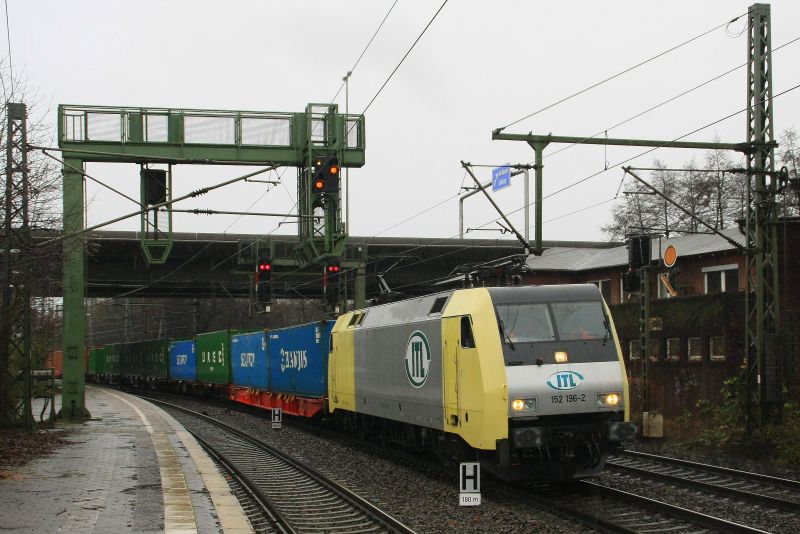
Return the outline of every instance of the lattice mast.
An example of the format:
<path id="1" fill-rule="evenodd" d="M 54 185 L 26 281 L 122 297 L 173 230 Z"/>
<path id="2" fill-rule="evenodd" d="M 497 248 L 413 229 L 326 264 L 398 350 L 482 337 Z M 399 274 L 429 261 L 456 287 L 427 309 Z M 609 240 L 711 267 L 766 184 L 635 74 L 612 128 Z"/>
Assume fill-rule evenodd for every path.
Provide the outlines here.
<path id="1" fill-rule="evenodd" d="M 779 331 L 780 325 L 777 247 L 778 181 L 774 171 L 774 152 L 770 8 L 769 4 L 754 4 L 748 10 L 748 94 L 747 141 L 752 149 L 747 153 L 748 197 L 748 209 L 746 219 L 747 245 L 746 308 L 747 312 L 746 345 L 748 403 L 748 428 L 780 420 L 783 400 Z"/>
<path id="2" fill-rule="evenodd" d="M 30 286 L 32 282 L 32 264 L 29 209 L 30 189 L 27 159 L 27 110 L 25 104 L 8 102 L 7 107 L 6 172 L 4 207 L 4 231 L 2 247 L 2 302 L 0 306 L 2 313 L 0 332 L 0 371 L 17 384 L 21 383 L 23 392 L 23 417 L 26 429 L 31 429 L 33 425 L 30 401 L 31 397 L 31 341 Z M 13 370 L 12 362 L 19 362 L 22 366 L 21 372 L 15 376 L 7 375 Z"/>

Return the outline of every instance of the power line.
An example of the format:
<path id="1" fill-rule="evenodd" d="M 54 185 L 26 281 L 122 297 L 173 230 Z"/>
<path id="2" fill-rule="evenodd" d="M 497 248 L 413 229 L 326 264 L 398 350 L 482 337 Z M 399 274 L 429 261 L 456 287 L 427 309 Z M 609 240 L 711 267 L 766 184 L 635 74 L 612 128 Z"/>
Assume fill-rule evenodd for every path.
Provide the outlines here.
<path id="1" fill-rule="evenodd" d="M 397 65 L 367 105 L 362 112 L 362 116 L 366 112 L 371 106 L 408 56 L 437 17 L 449 0 L 444 0 L 444 1 L 416 39 Z"/>
<path id="2" fill-rule="evenodd" d="M 376 30 L 364 48 L 356 61 L 352 67 L 348 70 L 348 76 L 354 72 L 359 63 L 382 27 L 390 14 L 394 8 L 398 1 L 399 0 L 395 0 L 391 7 L 389 9 Z M 346 82 L 343 81 L 333 98 L 329 101 L 334 102 L 344 87 Z"/>
<path id="3" fill-rule="evenodd" d="M 211 243 L 209 242 L 188 259 L 170 272 L 160 278 L 141 286 L 110 298 L 106 300 L 90 305 L 94 306 L 102 304 L 109 301 L 125 297 L 143 290 L 165 280 L 196 259 L 201 254 L 211 246 Z M 272 191 L 276 187 L 268 188 L 246 209 L 248 210 L 261 200 L 268 192 Z M 238 222 L 243 216 L 239 215 L 226 228 L 223 233 L 227 231 L 232 226 Z M 283 175 L 286 171 L 285 167 L 278 177 L 281 182 Z M 209 273 L 217 267 L 215 266 L 208 270 L 205 274 Z M 175 294 L 176 289 L 169 294 Z M 251 247 L 255 242 L 247 246 Z M 197 276 L 191 280 L 196 280 Z"/>
<path id="4" fill-rule="evenodd" d="M 584 141 L 594 138 L 608 131 L 630 122 L 644 115 L 678 99 L 734 72 L 747 65 L 749 63 L 745 62 L 678 94 L 652 106 L 624 120 L 602 130 L 584 139 Z M 548 154 L 543 157 L 553 156 L 557 154 L 570 149 L 583 142 L 576 142 Z M 773 53 L 800 40 L 799 36 L 773 49 Z"/>
<path id="5" fill-rule="evenodd" d="M 640 157 L 648 154 L 691 135 L 729 119 L 746 111 L 753 106 L 748 106 L 744 108 L 697 128 L 691 131 L 666 142 L 661 146 L 650 148 L 640 153 L 611 165 L 576 181 L 558 190 L 543 197 L 543 200 L 554 196 L 599 175 L 622 165 Z M 800 84 L 796 85 L 778 93 L 769 99 L 757 103 L 762 103 L 767 100 L 773 100 L 778 97 L 800 88 Z M 509 215 L 524 210 L 524 206 L 510 212 Z M 484 223 L 482 226 L 493 223 L 501 219 L 497 218 Z M 534 204 L 533 202 L 526 205 L 529 206 Z"/>
<path id="6" fill-rule="evenodd" d="M 533 112 L 496 130 L 498 132 L 515 125 L 540 113 L 550 109 L 575 97 L 585 93 L 595 88 L 651 62 L 665 55 L 697 40 L 711 33 L 736 21 L 748 13 L 744 13 L 736 17 L 699 34 L 670 48 L 604 79 Z"/>
<path id="7" fill-rule="evenodd" d="M 10 98 L 13 99 L 14 95 L 14 86 L 13 65 L 11 45 L 10 34 L 10 27 L 8 9 L 8 1 L 4 0 L 5 8 L 5 14 L 7 30 L 7 39 L 9 62 L 10 77 L 11 89 L 11 93 Z"/>

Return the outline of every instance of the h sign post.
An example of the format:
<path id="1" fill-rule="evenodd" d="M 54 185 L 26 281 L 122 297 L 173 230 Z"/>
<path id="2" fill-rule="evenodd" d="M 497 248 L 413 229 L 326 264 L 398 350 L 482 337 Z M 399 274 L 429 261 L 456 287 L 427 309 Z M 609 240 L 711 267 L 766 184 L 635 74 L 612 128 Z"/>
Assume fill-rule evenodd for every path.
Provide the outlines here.
<path id="1" fill-rule="evenodd" d="M 460 506 L 477 506 L 481 504 L 480 483 L 480 464 L 477 462 L 461 462 L 459 468 L 459 502 Z"/>
<path id="2" fill-rule="evenodd" d="M 273 408 L 271 412 L 271 421 L 272 421 L 271 425 L 273 430 L 280 430 L 282 425 L 282 410 L 279 408 Z"/>

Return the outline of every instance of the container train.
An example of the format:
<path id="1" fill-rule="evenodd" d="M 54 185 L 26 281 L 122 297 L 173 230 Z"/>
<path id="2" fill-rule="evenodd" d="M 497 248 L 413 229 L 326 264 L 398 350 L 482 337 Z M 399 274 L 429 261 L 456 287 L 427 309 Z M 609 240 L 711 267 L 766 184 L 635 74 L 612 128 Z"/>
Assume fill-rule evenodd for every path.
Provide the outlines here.
<path id="1" fill-rule="evenodd" d="M 344 313 L 335 320 L 256 332 L 221 331 L 196 335 L 195 340 L 158 340 L 108 345 L 90 350 L 88 379 L 136 387 L 159 388 L 223 396 L 233 401 L 267 409 L 280 408 L 287 414 L 323 420 L 353 433 L 433 453 L 444 459 L 476 460 L 502 479 L 547 482 L 591 476 L 601 471 L 607 458 L 637 434 L 636 424 L 629 421 L 629 392 L 623 360 L 611 314 L 595 285 L 570 285 L 460 289 Z"/>

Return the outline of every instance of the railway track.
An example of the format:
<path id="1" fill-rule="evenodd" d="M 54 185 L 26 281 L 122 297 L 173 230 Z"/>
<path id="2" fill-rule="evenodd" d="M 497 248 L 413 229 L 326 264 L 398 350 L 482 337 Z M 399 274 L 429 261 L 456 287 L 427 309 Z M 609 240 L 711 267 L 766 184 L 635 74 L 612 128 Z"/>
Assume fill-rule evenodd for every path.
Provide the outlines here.
<path id="1" fill-rule="evenodd" d="M 558 491 L 548 489 L 546 495 L 535 491 L 530 494 L 536 505 L 551 508 L 604 532 L 623 534 L 643 533 L 696 534 L 710 532 L 749 534 L 766 534 L 765 531 L 652 499 L 587 481 L 581 481 Z"/>
<path id="2" fill-rule="evenodd" d="M 608 460 L 607 464 L 609 468 L 675 485 L 726 496 L 741 501 L 800 514 L 800 482 L 759 474 L 679 459 L 626 450 L 625 455 Z"/>
<path id="3" fill-rule="evenodd" d="M 226 465 L 249 490 L 257 501 L 275 518 L 275 531 L 291 533 L 315 532 L 338 533 L 388 533 L 413 534 L 412 530 L 370 503 L 296 459 L 237 429 L 203 414 L 163 401 L 148 399 L 173 413 L 217 459 Z"/>

